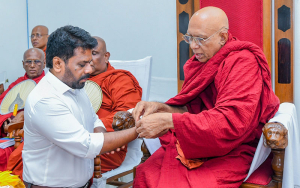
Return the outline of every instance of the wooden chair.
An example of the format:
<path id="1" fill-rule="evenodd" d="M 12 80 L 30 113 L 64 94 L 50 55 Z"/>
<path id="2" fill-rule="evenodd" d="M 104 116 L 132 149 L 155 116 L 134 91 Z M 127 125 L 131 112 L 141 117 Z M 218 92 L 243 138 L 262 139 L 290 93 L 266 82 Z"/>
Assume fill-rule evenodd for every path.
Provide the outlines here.
<path id="1" fill-rule="evenodd" d="M 282 186 L 283 173 L 284 163 L 285 147 L 286 149 L 288 141 L 287 132 L 288 132 L 286 128 L 280 123 L 275 122 L 273 123 L 266 123 L 263 129 L 264 141 L 264 145 L 267 147 L 271 148 L 272 154 L 273 152 L 272 166 L 273 174 L 272 179 L 268 185 L 261 185 L 250 183 L 246 183 L 247 181 L 243 183 L 240 187 L 241 188 L 260 188 L 264 187 L 273 188 L 281 188 Z M 277 133 L 281 134 L 277 137 L 273 137 L 275 136 L 273 135 Z"/>
<path id="2" fill-rule="evenodd" d="M 6 133 L 10 133 L 10 136 L 14 131 L 14 137 L 15 143 L 14 148 L 16 148 L 21 144 L 22 140 L 23 137 L 24 139 L 24 132 L 23 127 L 24 125 L 24 121 L 21 122 L 8 124 L 5 128 L 4 126 L 4 130 Z"/>

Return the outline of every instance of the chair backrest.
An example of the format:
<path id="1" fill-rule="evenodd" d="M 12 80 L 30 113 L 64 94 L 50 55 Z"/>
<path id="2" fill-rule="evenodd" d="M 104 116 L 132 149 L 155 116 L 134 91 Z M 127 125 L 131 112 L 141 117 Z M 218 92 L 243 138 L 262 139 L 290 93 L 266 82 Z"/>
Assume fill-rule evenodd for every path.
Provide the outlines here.
<path id="1" fill-rule="evenodd" d="M 142 59 L 136 60 L 123 61 L 117 60 L 111 60 L 109 61 L 114 68 L 117 69 L 121 69 L 126 70 L 132 73 L 138 81 L 143 90 L 142 99 L 144 101 L 148 101 L 149 99 L 150 89 L 151 73 L 152 59 L 151 55 L 146 57 Z"/>

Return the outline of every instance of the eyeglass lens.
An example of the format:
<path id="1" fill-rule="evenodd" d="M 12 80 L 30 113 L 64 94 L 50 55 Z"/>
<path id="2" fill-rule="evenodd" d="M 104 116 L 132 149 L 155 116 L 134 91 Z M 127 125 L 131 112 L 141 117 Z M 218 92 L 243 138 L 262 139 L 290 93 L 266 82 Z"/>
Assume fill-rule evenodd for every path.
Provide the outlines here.
<path id="1" fill-rule="evenodd" d="M 25 64 L 29 65 L 33 64 L 31 63 L 34 62 L 34 64 L 41 64 L 41 61 L 39 60 L 27 60 L 26 59 Z"/>

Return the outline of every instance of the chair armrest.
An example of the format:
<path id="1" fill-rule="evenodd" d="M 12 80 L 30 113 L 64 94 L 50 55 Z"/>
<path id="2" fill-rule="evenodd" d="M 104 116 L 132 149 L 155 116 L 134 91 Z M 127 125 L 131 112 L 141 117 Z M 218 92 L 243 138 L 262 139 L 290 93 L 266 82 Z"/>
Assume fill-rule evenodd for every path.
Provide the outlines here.
<path id="1" fill-rule="evenodd" d="M 270 147 L 273 154 L 272 164 L 272 168 L 274 172 L 274 174 L 272 177 L 272 181 L 273 183 L 277 183 L 277 187 L 280 188 L 282 187 L 283 171 L 284 166 L 284 162 L 285 148 L 287 147 L 288 143 L 288 131 L 284 126 L 283 124 L 276 122 L 271 122 L 273 123 L 268 123 L 263 127 L 264 143 L 265 147 Z"/>
<path id="2" fill-rule="evenodd" d="M 8 133 L 10 133 L 15 130 L 22 129 L 23 129 L 24 123 L 24 121 L 16 123 L 11 123 L 4 127 L 4 131 Z"/>
<path id="3" fill-rule="evenodd" d="M 267 123 L 263 128 L 264 141 L 264 145 L 267 147 L 269 147 L 272 149 L 284 149 L 287 147 L 288 141 L 288 132 L 286 128 L 281 123 L 275 122 L 271 122 L 273 123 Z"/>
<path id="4" fill-rule="evenodd" d="M 15 131 L 14 136 L 15 143 L 14 148 L 16 148 L 21 144 L 22 138 L 23 136 L 24 138 L 24 132 L 23 128 L 24 124 L 24 121 L 20 121 L 22 122 L 12 123 L 11 123 L 4 127 L 4 131 L 8 133 L 13 133 L 11 132 Z"/>
<path id="5" fill-rule="evenodd" d="M 118 131 L 127 129 L 131 128 L 135 126 L 135 121 L 131 113 L 127 111 L 119 111 L 114 115 L 113 120 L 112 126 L 114 130 L 114 131 Z"/>

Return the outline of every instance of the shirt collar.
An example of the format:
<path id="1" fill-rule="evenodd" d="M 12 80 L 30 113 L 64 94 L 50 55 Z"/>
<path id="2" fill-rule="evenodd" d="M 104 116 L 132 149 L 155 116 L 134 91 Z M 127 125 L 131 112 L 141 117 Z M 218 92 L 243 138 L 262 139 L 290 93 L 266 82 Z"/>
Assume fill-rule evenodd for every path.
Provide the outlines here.
<path id="1" fill-rule="evenodd" d="M 68 86 L 60 80 L 49 71 L 48 72 L 45 77 L 46 77 L 47 81 L 60 93 L 63 94 L 68 91 L 70 91 L 75 94 L 75 89 L 73 89 Z"/>

